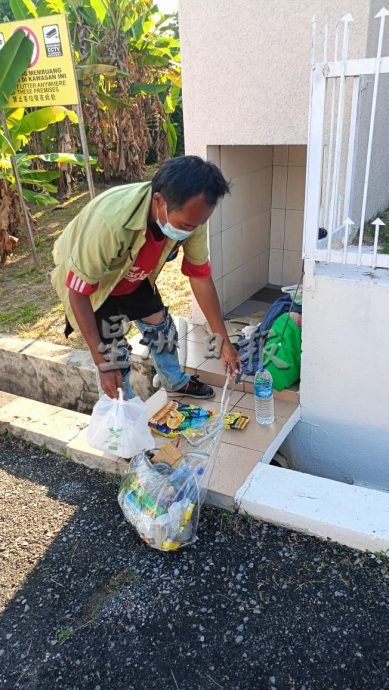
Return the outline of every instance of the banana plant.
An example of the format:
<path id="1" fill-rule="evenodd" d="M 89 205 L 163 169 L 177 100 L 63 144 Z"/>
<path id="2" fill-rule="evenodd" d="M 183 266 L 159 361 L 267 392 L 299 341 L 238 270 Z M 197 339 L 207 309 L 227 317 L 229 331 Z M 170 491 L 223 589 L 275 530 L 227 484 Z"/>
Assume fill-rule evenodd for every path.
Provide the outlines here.
<path id="1" fill-rule="evenodd" d="M 0 179 L 5 180 L 14 188 L 15 182 L 10 155 L 15 154 L 17 167 L 22 186 L 23 196 L 27 202 L 39 205 L 54 205 L 58 201 L 50 194 L 58 192 L 57 188 L 53 183 L 59 176 L 59 170 L 43 170 L 31 168 L 33 159 L 39 159 L 47 163 L 59 165 L 63 163 L 68 163 L 74 165 L 85 165 L 84 157 L 80 154 L 69 154 L 55 153 L 30 155 L 19 151 L 26 147 L 32 132 L 41 132 L 48 128 L 51 124 L 63 121 L 67 117 L 75 124 L 78 120 L 77 115 L 72 111 L 62 106 L 49 106 L 25 114 L 25 108 L 18 108 L 7 111 L 6 116 L 9 135 L 9 142 L 1 131 L 0 146 Z M 92 164 L 97 162 L 92 158 Z"/>
<path id="2" fill-rule="evenodd" d="M 163 15 L 151 0 L 31 0 L 9 0 L 16 19 L 20 19 L 66 12 L 76 61 L 76 68 L 90 148 L 97 157 L 106 181 L 119 176 L 128 180 L 141 177 L 146 158 L 157 160 L 175 154 L 178 134 L 182 138 L 182 118 L 180 48 L 176 15 Z"/>

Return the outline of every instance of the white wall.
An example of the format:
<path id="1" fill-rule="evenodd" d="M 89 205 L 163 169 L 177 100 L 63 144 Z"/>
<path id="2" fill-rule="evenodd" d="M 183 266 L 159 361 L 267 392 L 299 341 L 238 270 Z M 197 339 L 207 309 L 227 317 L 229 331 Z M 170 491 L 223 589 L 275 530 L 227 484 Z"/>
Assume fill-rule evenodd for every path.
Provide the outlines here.
<path id="1" fill-rule="evenodd" d="M 306 163 L 306 146 L 273 146 L 273 170 L 270 248 L 269 283 L 278 286 L 295 284 L 299 280 L 302 268 L 302 252 Z"/>
<path id="2" fill-rule="evenodd" d="M 231 194 L 225 197 L 214 212 L 209 222 L 209 244 L 213 278 L 215 282 L 224 312 L 228 312 L 249 297 L 268 282 L 272 170 L 272 147 L 245 146 L 229 147 L 207 146 L 207 158 L 219 166 L 231 186 Z"/>
<path id="3" fill-rule="evenodd" d="M 350 11 L 354 19 L 350 39 L 350 54 L 354 57 L 365 57 L 370 0 L 258 0 L 181 0 L 179 9 L 183 78 L 183 94 L 186 152 L 203 155 L 205 145 L 238 145 L 307 144 L 311 34 L 311 19 L 315 14 L 319 28 L 323 26 L 327 15 L 330 23 L 330 50 L 332 45 L 335 21 Z"/>
<path id="4" fill-rule="evenodd" d="M 381 270 L 373 272 L 357 268 L 323 264 L 316 269 L 314 290 L 303 289 L 303 328 L 301 384 L 300 388 L 302 420 L 291 434 L 283 450 L 300 470 L 329 478 L 389 490 L 389 271 Z"/>

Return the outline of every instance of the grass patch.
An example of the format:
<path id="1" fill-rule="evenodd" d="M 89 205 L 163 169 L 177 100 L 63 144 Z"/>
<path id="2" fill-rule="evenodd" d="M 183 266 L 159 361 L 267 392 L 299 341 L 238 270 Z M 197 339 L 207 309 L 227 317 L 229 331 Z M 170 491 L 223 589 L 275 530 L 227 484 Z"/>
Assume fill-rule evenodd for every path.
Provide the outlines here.
<path id="1" fill-rule="evenodd" d="M 67 640 L 70 636 L 71 634 L 71 630 L 67 627 L 62 627 L 61 626 L 57 632 L 57 638 L 59 642 L 63 642 Z"/>
<path id="2" fill-rule="evenodd" d="M 15 309 L 7 313 L 0 314 L 0 324 L 11 325 L 15 325 L 17 326 L 32 322 L 36 320 L 40 314 L 40 309 L 38 305 L 33 302 L 26 302 L 26 303 L 14 308 Z"/>

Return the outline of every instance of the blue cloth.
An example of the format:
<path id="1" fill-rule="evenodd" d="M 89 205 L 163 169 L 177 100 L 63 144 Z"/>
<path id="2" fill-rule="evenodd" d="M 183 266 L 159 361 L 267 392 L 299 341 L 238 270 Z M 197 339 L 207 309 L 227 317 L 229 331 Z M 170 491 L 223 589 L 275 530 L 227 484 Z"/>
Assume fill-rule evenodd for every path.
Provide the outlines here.
<path id="1" fill-rule="evenodd" d="M 284 313 L 288 312 L 292 303 L 292 299 L 289 294 L 285 294 L 274 302 L 267 311 L 264 316 L 263 320 L 249 340 L 245 338 L 241 338 L 237 344 L 241 351 L 241 360 L 243 373 L 251 375 L 255 373 L 259 367 L 259 352 L 260 340 L 262 335 L 266 341 L 266 335 L 277 318 Z M 294 302 L 292 310 L 299 313 L 302 313 L 302 307 Z"/>

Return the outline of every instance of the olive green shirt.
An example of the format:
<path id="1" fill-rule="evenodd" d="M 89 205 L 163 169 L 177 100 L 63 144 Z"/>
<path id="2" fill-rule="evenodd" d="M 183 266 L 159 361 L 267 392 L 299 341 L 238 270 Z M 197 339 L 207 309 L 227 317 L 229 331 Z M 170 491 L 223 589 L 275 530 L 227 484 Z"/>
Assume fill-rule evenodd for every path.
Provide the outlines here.
<path id="1" fill-rule="evenodd" d="M 55 267 L 51 274 L 52 283 L 64 306 L 65 312 L 73 328 L 78 327 L 70 305 L 69 296 L 69 289 L 66 285 L 67 274 L 71 271 L 88 284 L 98 284 L 98 288 L 90 297 L 92 306 L 95 312 L 107 298 L 119 281 L 123 279 L 133 265 L 141 248 L 146 240 L 147 225 L 151 201 L 151 182 L 143 182 L 114 187 L 106 191 L 89 202 L 83 209 L 66 227 L 54 245 L 53 254 Z M 200 266 L 208 261 L 207 225 L 197 227 L 191 236 L 183 244 L 184 257 L 190 262 Z M 176 243 L 167 237 L 160 258 L 155 268 L 148 278 L 152 286 Z"/>

